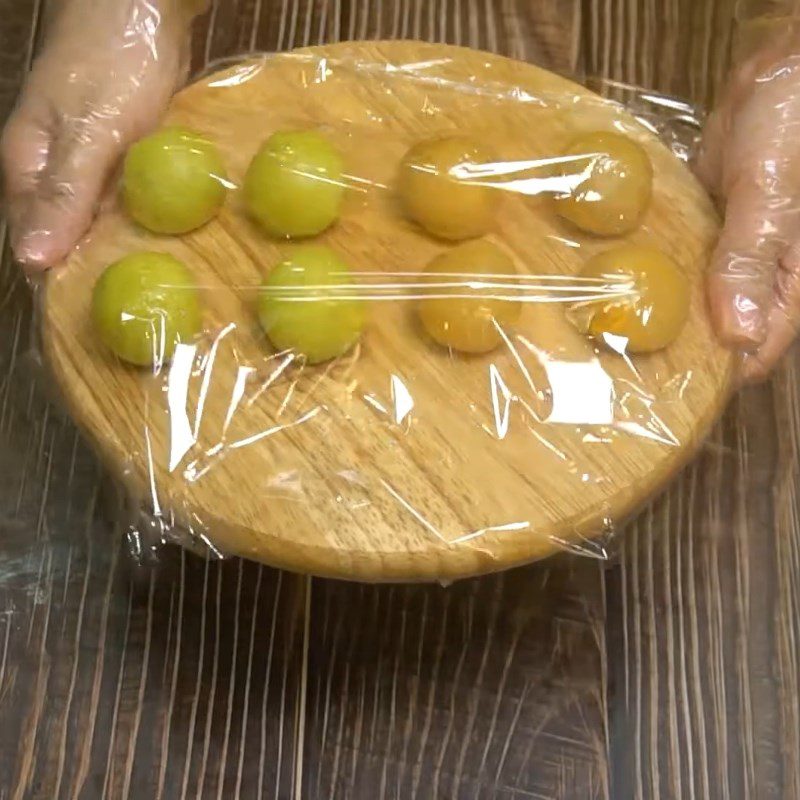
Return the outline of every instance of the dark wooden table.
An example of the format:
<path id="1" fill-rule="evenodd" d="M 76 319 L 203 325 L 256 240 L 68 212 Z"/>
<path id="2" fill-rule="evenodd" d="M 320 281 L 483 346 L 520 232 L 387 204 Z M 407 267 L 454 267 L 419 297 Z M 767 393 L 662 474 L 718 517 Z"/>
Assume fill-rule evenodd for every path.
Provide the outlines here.
<path id="1" fill-rule="evenodd" d="M 617 540 L 614 563 L 565 557 L 500 576 L 443 587 L 370 587 L 307 579 L 242 562 L 208 563 L 176 550 L 163 553 L 158 565 L 137 567 L 128 556 L 124 529 L 109 523 L 107 479 L 68 420 L 47 399 L 47 386 L 30 348 L 31 307 L 28 291 L 6 253 L 0 278 L 0 800 L 27 798 L 478 798 L 512 800 L 800 798 L 800 384 L 792 362 L 768 385 L 739 396 L 700 457 L 671 490 Z M 197 29 L 196 63 L 254 48 L 273 50 L 341 38 L 410 36 L 468 44 L 539 62 L 552 68 L 636 83 L 710 103 L 730 61 L 734 0 L 219 0 Z M 37 44 L 41 0 L 0 0 L 0 115 L 6 116 Z"/>

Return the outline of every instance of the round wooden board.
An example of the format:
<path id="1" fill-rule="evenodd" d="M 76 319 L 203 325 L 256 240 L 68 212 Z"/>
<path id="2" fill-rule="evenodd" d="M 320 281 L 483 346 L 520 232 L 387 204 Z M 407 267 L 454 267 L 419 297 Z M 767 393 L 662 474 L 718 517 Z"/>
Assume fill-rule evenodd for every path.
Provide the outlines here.
<path id="1" fill-rule="evenodd" d="M 702 276 L 719 228 L 712 205 L 687 169 L 634 118 L 575 84 L 535 67 L 466 49 L 412 42 L 337 44 L 238 65 L 178 94 L 167 121 L 200 130 L 218 143 L 238 184 L 259 144 L 277 128 L 322 126 L 345 153 L 354 187 L 341 223 L 322 237 L 362 272 L 419 272 L 444 245 L 421 234 L 399 216 L 390 189 L 399 159 L 413 142 L 435 133 L 463 130 L 490 141 L 502 160 L 518 161 L 556 156 L 577 131 L 616 128 L 642 141 L 653 158 L 656 196 L 642 228 L 629 240 L 657 243 L 684 268 L 694 287 L 690 321 L 678 342 L 662 354 L 630 360 L 597 350 L 574 330 L 559 303 L 528 303 L 507 348 L 483 358 L 462 359 L 431 346 L 415 329 L 411 302 L 373 302 L 370 326 L 358 353 L 326 368 L 302 369 L 270 351 L 258 330 L 253 307 L 254 288 L 287 247 L 262 235 L 247 219 L 236 191 L 217 220 L 185 238 L 156 237 L 134 227 L 112 203 L 68 263 L 48 278 L 44 301 L 43 337 L 46 356 L 72 413 L 126 484 L 171 520 L 212 541 L 221 551 L 300 571 L 359 580 L 444 580 L 498 570 L 543 557 L 563 548 L 579 548 L 632 513 L 685 463 L 722 408 L 731 381 L 733 358 L 715 342 L 706 314 Z M 152 377 L 115 362 L 95 339 L 88 320 L 92 285 L 107 264 L 140 248 L 168 251 L 189 264 L 203 289 L 208 334 L 193 348 L 183 348 L 164 374 Z M 494 239 L 512 254 L 523 274 L 575 275 L 587 256 L 618 243 L 583 237 L 558 221 L 542 200 L 508 193 Z"/>

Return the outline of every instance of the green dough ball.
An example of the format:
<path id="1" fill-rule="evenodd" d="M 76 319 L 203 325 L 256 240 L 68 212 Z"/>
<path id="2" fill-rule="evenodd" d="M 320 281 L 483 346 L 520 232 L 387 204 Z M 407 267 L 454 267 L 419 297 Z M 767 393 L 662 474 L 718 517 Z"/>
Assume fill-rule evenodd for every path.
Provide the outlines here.
<path id="1" fill-rule="evenodd" d="M 141 140 L 131 147 L 125 160 L 123 182 L 123 192 L 126 209 L 133 219 L 147 229 L 155 233 L 177 235 L 187 233 L 209 222 L 218 212 L 225 200 L 227 175 L 221 155 L 215 146 L 194 132 L 178 128 L 167 128 Z"/>
<path id="2" fill-rule="evenodd" d="M 324 136 L 314 131 L 276 133 L 266 142 L 254 159 L 245 178 L 244 187 L 246 206 L 253 217 L 270 235 L 297 238 L 315 236 L 330 227 L 339 216 L 344 194 L 343 173 L 344 166 L 342 157 Z"/>
<path id="3" fill-rule="evenodd" d="M 331 249 L 320 246 L 304 246 L 296 250 L 290 258 L 276 266 L 263 284 L 258 301 L 258 313 L 261 325 L 274 346 L 278 351 L 293 351 L 305 357 L 309 363 L 316 364 L 335 358 L 345 353 L 358 341 L 366 322 L 366 310 L 364 301 L 353 298 L 354 290 L 350 271 L 348 267 Z"/>
<path id="4" fill-rule="evenodd" d="M 121 359 L 137 366 L 148 366 L 167 361 L 172 357 L 177 343 L 192 340 L 202 328 L 202 317 L 199 296 L 193 276 L 182 262 L 165 253 L 142 252 L 127 256 L 109 266 L 100 277 L 94 288 L 91 311 L 94 327 L 103 343 Z"/>

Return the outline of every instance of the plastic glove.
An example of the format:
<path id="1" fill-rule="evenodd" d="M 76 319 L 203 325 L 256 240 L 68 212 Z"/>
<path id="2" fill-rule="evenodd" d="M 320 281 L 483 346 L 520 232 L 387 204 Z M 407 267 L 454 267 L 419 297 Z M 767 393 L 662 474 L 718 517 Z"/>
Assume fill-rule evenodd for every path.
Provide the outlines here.
<path id="1" fill-rule="evenodd" d="M 185 0 L 60 0 L 53 14 L 41 56 L 36 60 L 17 107 L 5 129 L 0 149 L 5 180 L 6 213 L 11 227 L 11 242 L 15 256 L 29 271 L 50 267 L 62 260 L 90 225 L 104 187 L 125 148 L 156 125 L 177 86 L 185 79 L 188 62 L 188 28 L 195 9 Z"/>
<path id="2" fill-rule="evenodd" d="M 759 50 L 737 70 L 721 102 L 709 120 L 698 165 L 699 174 L 726 210 L 724 229 L 712 263 L 709 289 L 712 314 L 721 340 L 744 351 L 744 379 L 759 380 L 766 376 L 791 344 L 800 328 L 800 137 L 800 37 L 791 24 L 766 47 Z"/>

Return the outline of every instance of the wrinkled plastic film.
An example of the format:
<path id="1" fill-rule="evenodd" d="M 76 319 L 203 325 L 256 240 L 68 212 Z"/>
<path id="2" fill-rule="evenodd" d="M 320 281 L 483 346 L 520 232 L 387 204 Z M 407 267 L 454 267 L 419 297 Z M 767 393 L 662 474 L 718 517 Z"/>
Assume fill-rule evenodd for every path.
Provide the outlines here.
<path id="1" fill-rule="evenodd" d="M 131 221 L 124 188 L 67 266 L 99 278 L 106 266 L 141 251 L 168 253 L 186 265 L 203 320 L 197 336 L 174 335 L 171 300 L 151 318 L 151 365 L 127 365 L 95 335 L 86 352 L 127 411 L 103 409 L 91 432 L 105 458 L 121 467 L 136 517 L 129 539 L 139 558 L 169 541 L 340 577 L 441 579 L 518 564 L 562 550 L 605 560 L 616 529 L 691 456 L 725 399 L 729 369 L 712 337 L 700 274 L 717 234 L 713 210 L 685 166 L 700 141 L 701 115 L 686 102 L 620 85 L 599 87 L 619 102 L 524 77 L 516 84 L 503 69 L 472 75 L 447 58 L 405 63 L 300 55 L 257 58 L 207 74 L 174 104 L 173 118 L 223 153 L 226 201 L 218 217 L 197 230 L 173 236 L 147 234 Z M 282 236 L 287 202 L 270 205 L 266 228 L 246 185 L 248 169 L 265 141 L 288 130 L 321 136 L 341 158 L 341 174 L 310 162 L 284 173 L 341 189 L 342 205 L 331 224 L 315 235 Z M 628 193 L 609 205 L 618 166 L 604 148 L 619 146 L 644 153 L 655 175 L 651 195 L 639 210 L 628 207 L 639 186 L 622 165 Z M 273 80 L 298 97 L 297 110 L 242 106 L 240 115 L 212 110 L 231 91 L 253 98 Z M 687 214 L 665 199 L 678 183 L 686 193 Z M 465 154 L 429 142 L 469 139 Z M 320 214 L 326 198 L 297 212 L 310 218 Z M 202 94 L 213 119 L 191 110 Z M 163 297 L 177 287 L 168 281 L 157 286 Z"/>

